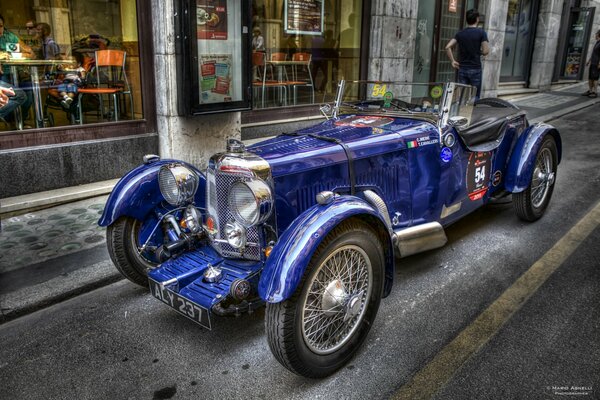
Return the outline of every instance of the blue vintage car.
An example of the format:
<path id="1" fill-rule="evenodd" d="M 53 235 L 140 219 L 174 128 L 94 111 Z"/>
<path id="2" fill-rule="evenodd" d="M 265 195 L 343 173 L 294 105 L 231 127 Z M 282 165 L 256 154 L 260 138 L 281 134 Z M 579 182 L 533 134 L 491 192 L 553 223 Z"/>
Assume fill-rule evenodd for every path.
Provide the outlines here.
<path id="1" fill-rule="evenodd" d="M 309 377 L 326 377 L 347 363 L 361 345 L 375 320 L 380 301 L 392 291 L 395 259 L 442 246 L 447 242 L 444 228 L 492 200 L 511 195 L 517 217 L 531 222 L 540 218 L 549 204 L 561 155 L 560 133 L 548 124 L 529 125 L 525 113 L 509 103 L 498 99 L 475 100 L 473 87 L 451 83 L 417 85 L 391 82 L 341 81 L 335 103 L 323 106 L 324 121 L 310 128 L 277 136 L 246 148 L 239 140 L 228 140 L 226 151 L 212 156 L 204 173 L 186 162 L 146 156 L 143 164 L 122 177 L 110 196 L 99 224 L 106 227 L 109 253 L 120 272 L 132 282 L 149 288 L 154 297 L 209 330 L 221 316 L 236 316 L 266 305 L 265 322 L 268 342 L 276 359 L 292 372 Z"/>

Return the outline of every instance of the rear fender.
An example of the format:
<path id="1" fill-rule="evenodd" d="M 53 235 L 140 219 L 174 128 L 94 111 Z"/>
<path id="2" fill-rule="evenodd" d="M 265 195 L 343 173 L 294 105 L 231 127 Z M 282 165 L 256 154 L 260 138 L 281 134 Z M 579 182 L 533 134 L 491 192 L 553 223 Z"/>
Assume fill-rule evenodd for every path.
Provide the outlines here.
<path id="1" fill-rule="evenodd" d="M 146 220 L 149 213 L 157 207 L 164 199 L 160 191 L 158 179 L 158 174 L 161 166 L 176 162 L 184 165 L 198 174 L 199 178 L 199 185 L 195 197 L 195 204 L 199 207 L 204 207 L 205 199 L 205 188 L 206 180 L 204 175 L 200 170 L 185 162 L 171 159 L 169 160 L 161 160 L 148 164 L 144 164 L 137 167 L 129 172 L 117 182 L 110 195 L 105 206 L 103 213 L 98 223 L 101 226 L 107 226 L 112 224 L 119 218 L 123 216 L 128 216 L 136 219 L 142 221 Z"/>
<path id="2" fill-rule="evenodd" d="M 547 135 L 551 135 L 556 142 L 558 163 L 560 163 L 562 154 L 562 143 L 560 135 L 556 129 L 548 124 L 539 123 L 530 127 L 524 134 L 520 136 L 511 155 L 506 175 L 505 183 L 505 187 L 508 192 L 517 193 L 524 191 L 530 184 L 533 170 L 535 166 L 535 159 L 544 139 Z"/>
<path id="3" fill-rule="evenodd" d="M 294 293 L 315 251 L 329 232 L 342 222 L 350 218 L 360 218 L 370 224 L 373 228 L 383 232 L 387 242 L 381 244 L 385 251 L 385 271 L 384 298 L 390 291 L 393 283 L 394 261 L 393 247 L 391 236 L 380 213 L 364 200 L 354 196 L 337 196 L 332 203 L 325 205 L 315 205 L 304 212 L 293 221 L 280 238 L 267 260 L 259 281 L 259 294 L 264 301 L 271 303 L 276 303 L 286 300 Z"/>

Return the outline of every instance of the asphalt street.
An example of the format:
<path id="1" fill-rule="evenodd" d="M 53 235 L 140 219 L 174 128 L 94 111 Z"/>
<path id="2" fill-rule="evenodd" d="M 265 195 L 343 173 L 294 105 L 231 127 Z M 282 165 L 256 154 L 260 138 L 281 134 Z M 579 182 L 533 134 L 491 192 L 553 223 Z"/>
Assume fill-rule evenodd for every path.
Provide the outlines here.
<path id="1" fill-rule="evenodd" d="M 325 380 L 310 380 L 291 374 L 275 361 L 265 340 L 263 311 L 237 318 L 216 320 L 213 331 L 205 331 L 152 298 L 145 290 L 126 281 L 120 281 L 0 325 L 0 396 L 9 399 L 255 399 L 356 399 L 411 398 L 464 399 L 551 399 L 573 394 L 580 398 L 600 398 L 600 259 L 600 229 L 593 213 L 600 200 L 597 186 L 600 182 L 600 104 L 551 122 L 562 133 L 564 150 L 551 205 L 542 219 L 530 225 L 517 219 L 509 202 L 498 202 L 474 213 L 447 229 L 449 242 L 445 247 L 398 261 L 393 292 L 382 302 L 376 321 L 363 348 L 346 367 Z M 477 338 L 480 344 L 458 365 L 449 362 L 439 366 L 444 375 L 436 375 L 407 398 L 405 389 L 427 372 L 464 332 L 470 332 L 478 318 L 494 307 L 522 276 L 526 276 L 542 259 L 554 267 L 533 291 L 516 296 L 516 310 L 507 316 L 492 315 Z M 570 236 L 583 220 L 590 228 L 584 235 Z M 422 388 L 434 387 L 433 394 L 422 396 Z M 554 256 L 550 249 L 558 249 L 563 258 Z"/>

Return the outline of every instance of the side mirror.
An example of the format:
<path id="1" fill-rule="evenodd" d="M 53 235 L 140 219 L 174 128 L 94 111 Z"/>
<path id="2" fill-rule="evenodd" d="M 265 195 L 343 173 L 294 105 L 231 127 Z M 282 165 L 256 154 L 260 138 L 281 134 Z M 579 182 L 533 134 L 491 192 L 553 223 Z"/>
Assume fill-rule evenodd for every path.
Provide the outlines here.
<path id="1" fill-rule="evenodd" d="M 460 116 L 453 116 L 448 119 L 448 125 L 460 128 L 468 126 L 469 122 L 468 118 Z"/>
<path id="2" fill-rule="evenodd" d="M 325 104 L 320 106 L 320 111 L 324 116 L 327 119 L 331 118 L 332 114 L 332 106 L 329 104 Z"/>

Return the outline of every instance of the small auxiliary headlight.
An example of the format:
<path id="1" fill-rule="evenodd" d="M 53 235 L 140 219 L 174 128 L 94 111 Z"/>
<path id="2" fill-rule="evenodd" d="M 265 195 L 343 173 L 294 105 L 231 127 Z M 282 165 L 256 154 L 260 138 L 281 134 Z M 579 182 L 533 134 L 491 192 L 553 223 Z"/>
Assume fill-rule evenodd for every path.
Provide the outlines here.
<path id="1" fill-rule="evenodd" d="M 246 229 L 240 224 L 236 222 L 226 224 L 225 229 L 225 234 L 228 244 L 237 249 L 242 248 L 246 246 Z"/>
<path id="2" fill-rule="evenodd" d="M 201 231 L 202 227 L 201 220 L 201 214 L 199 210 L 194 206 L 190 204 L 186 208 L 184 213 L 184 217 L 182 222 L 185 222 L 185 226 L 193 233 L 197 233 Z"/>

